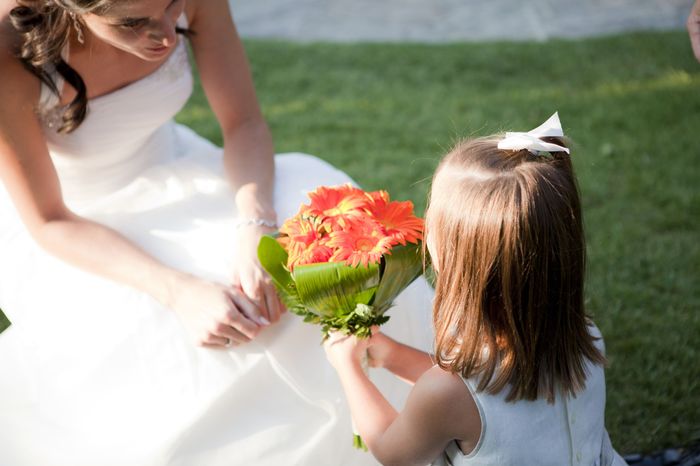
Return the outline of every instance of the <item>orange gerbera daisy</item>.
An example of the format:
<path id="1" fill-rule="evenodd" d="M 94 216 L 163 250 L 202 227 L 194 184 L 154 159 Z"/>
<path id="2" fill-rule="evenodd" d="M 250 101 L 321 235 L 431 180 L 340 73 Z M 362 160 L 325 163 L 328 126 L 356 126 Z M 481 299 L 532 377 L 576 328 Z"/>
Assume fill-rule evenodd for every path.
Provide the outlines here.
<path id="1" fill-rule="evenodd" d="M 296 266 L 300 265 L 320 263 L 329 261 L 333 253 L 333 249 L 325 244 L 327 240 L 323 239 L 310 244 L 296 243 L 290 248 L 287 266 L 291 272 Z"/>
<path id="2" fill-rule="evenodd" d="M 413 212 L 413 203 L 410 201 L 389 201 L 389 197 L 385 190 L 367 194 L 371 200 L 367 207 L 368 211 L 383 227 L 386 234 L 392 238 L 392 245 L 399 244 L 405 245 L 408 242 L 415 244 L 422 240 L 424 224 L 423 220 L 415 216 Z"/>
<path id="3" fill-rule="evenodd" d="M 302 205 L 299 215 L 306 217 L 314 217 L 320 219 L 322 223 L 326 226 L 328 231 L 332 230 L 337 225 L 343 227 L 348 219 L 362 215 L 368 201 L 363 191 L 349 184 L 331 187 L 321 186 L 314 191 L 308 194 L 311 201 L 309 205 Z"/>
<path id="4" fill-rule="evenodd" d="M 289 255 L 287 265 L 291 272 L 295 266 L 306 264 L 322 262 L 326 262 L 331 257 L 333 250 L 326 245 L 327 239 L 325 233 L 313 219 L 299 216 L 295 216 L 285 221 L 280 230 L 281 235 L 278 241 L 287 251 Z"/>
<path id="5" fill-rule="evenodd" d="M 285 241 L 284 236 L 280 238 L 280 243 L 284 246 L 287 244 L 301 243 L 305 245 L 311 244 L 321 238 L 323 233 L 312 219 L 299 216 L 295 216 L 285 221 L 278 231 L 289 239 Z"/>
<path id="6" fill-rule="evenodd" d="M 327 245 L 335 250 L 329 262 L 337 262 L 344 261 L 349 265 L 354 267 L 360 264 L 366 266 L 370 263 L 375 263 L 379 262 L 384 254 L 390 253 L 391 247 L 391 237 L 386 236 L 381 225 L 371 220 L 366 220 L 362 221 L 353 221 L 349 224 L 350 228 L 334 231 L 330 234 L 330 238 Z"/>

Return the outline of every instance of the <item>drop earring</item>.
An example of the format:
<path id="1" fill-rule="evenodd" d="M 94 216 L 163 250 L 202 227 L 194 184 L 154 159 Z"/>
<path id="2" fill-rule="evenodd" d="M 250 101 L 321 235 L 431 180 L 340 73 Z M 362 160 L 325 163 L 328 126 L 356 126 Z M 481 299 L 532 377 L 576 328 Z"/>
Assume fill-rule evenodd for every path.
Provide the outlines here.
<path id="1" fill-rule="evenodd" d="M 73 24 L 73 26 L 77 34 L 77 39 L 80 44 L 84 44 L 84 36 L 82 26 L 79 21 L 77 17 L 74 13 L 70 14 Z"/>

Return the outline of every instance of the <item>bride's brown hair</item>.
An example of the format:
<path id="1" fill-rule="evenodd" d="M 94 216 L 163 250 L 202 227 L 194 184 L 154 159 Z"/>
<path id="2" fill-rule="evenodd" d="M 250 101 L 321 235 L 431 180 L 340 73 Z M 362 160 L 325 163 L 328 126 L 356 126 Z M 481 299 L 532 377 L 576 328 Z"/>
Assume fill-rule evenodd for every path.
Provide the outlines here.
<path id="1" fill-rule="evenodd" d="M 50 72 L 53 67 L 76 91 L 76 97 L 63 111 L 61 124 L 57 130 L 62 133 L 69 133 L 78 128 L 87 115 L 87 91 L 83 78 L 60 56 L 72 33 L 76 33 L 73 21 L 79 21 L 78 15 L 87 14 L 104 15 L 118 2 L 124 0 L 17 0 L 18 6 L 11 10 L 10 17 L 12 25 L 22 35 L 22 42 L 18 51 L 18 56 L 25 66 L 56 94 L 60 96 L 60 91 Z M 177 33 L 189 33 L 190 31 L 178 28 Z"/>
<path id="2" fill-rule="evenodd" d="M 61 54 L 72 32 L 73 22 L 71 15 L 87 13 L 104 14 L 114 2 L 114 0 L 17 0 L 18 6 L 11 10 L 10 16 L 13 26 L 22 36 L 22 42 L 18 54 L 23 64 L 56 94 L 61 93 L 48 70 L 52 67 L 77 91 L 76 96 L 63 112 L 61 124 L 57 131 L 67 133 L 76 129 L 83 121 L 87 113 L 87 89 L 81 76 L 63 60 Z"/>
<path id="3" fill-rule="evenodd" d="M 583 284 L 585 269 L 585 247 L 579 194 L 569 155 L 563 152 L 535 156 L 527 150 L 505 151 L 497 148 L 499 136 L 460 142 L 441 162 L 434 176 L 429 205 L 426 215 L 426 233 L 436 257 L 436 295 L 432 312 L 436 333 L 435 354 L 439 367 L 469 377 L 478 377 L 478 390 L 496 393 L 507 388 L 507 401 L 544 398 L 553 403 L 557 390 L 573 395 L 585 387 L 587 361 L 603 365 L 606 359 L 594 344 L 584 307 Z M 561 139 L 547 138 L 551 142 L 564 145 Z"/>

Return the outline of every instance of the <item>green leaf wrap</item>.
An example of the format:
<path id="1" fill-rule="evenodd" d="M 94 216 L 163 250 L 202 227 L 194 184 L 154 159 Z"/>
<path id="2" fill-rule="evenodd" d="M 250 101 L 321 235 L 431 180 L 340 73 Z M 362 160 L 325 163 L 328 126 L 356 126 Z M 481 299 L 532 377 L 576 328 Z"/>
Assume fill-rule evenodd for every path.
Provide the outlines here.
<path id="1" fill-rule="evenodd" d="M 328 262 L 297 266 L 292 273 L 300 301 L 309 311 L 319 316 L 334 317 L 345 315 L 355 310 L 357 304 L 369 304 L 377 289 L 379 282 L 379 267 L 376 263 L 368 266 L 351 267 L 343 263 Z"/>
<path id="2" fill-rule="evenodd" d="M 269 274 L 279 294 L 282 301 L 289 310 L 298 314 L 305 309 L 300 302 L 295 283 L 286 267 L 288 258 L 288 254 L 275 238 L 266 234 L 261 239 L 258 246 L 258 257 L 262 266 Z"/>
<path id="3" fill-rule="evenodd" d="M 9 320 L 3 312 L 1 308 L 0 310 L 0 333 L 4 332 L 11 324 L 10 320 Z"/>
<path id="4" fill-rule="evenodd" d="M 266 236 L 261 239 L 258 249 L 258 256 L 263 267 L 270 275 L 284 303 L 290 311 L 302 317 L 305 322 L 321 325 L 324 336 L 333 329 L 363 337 L 369 337 L 371 326 L 384 324 L 389 318 L 384 315 L 398 294 L 422 273 L 421 246 L 417 245 L 395 246 L 392 253 L 384 256 L 381 264 L 354 267 L 335 262 L 299 265 L 290 273 L 287 268 L 288 254 L 275 238 Z"/>
<path id="5" fill-rule="evenodd" d="M 375 308 L 377 313 L 382 314 L 386 312 L 391 306 L 397 295 L 422 274 L 423 269 L 421 251 L 421 243 L 393 247 L 391 253 L 384 256 L 384 267 L 381 280 L 373 302 L 372 303 Z"/>

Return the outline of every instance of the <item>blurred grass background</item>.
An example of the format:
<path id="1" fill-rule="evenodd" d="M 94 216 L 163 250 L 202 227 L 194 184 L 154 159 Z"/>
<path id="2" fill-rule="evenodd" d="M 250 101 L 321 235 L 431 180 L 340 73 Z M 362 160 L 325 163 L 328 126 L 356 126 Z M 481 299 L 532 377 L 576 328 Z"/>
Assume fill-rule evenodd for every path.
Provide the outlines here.
<path id="1" fill-rule="evenodd" d="M 700 158 L 700 65 L 693 59 L 685 32 L 637 33 L 586 40 L 533 43 L 480 43 L 437 45 L 401 44 L 302 44 L 274 41 L 250 40 L 246 42 L 261 105 L 271 127 L 278 152 L 299 151 L 318 155 L 344 170 L 367 189 L 387 188 L 395 199 L 412 199 L 422 213 L 431 174 L 440 158 L 459 137 L 484 135 L 503 130 L 529 131 L 558 110 L 566 133 L 574 140 L 573 157 L 582 192 L 589 253 L 587 306 L 605 336 L 609 360 L 606 422 L 616 448 L 623 454 L 685 444 L 700 436 L 700 198 L 698 189 Z M 178 119 L 220 145 L 218 128 L 199 87 Z"/>

